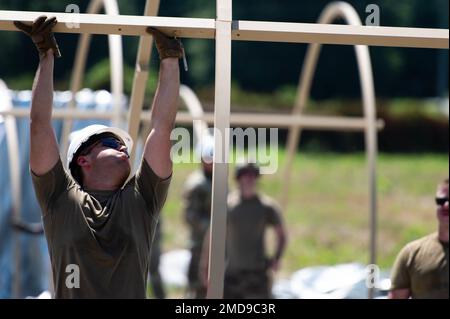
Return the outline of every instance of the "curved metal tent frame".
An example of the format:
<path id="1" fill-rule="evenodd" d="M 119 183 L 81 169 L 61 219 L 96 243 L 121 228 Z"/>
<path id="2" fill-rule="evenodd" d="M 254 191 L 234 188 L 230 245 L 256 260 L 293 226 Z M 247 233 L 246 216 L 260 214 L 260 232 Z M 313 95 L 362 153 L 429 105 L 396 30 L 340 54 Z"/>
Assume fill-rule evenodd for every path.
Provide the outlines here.
<path id="1" fill-rule="evenodd" d="M 108 35 L 111 76 L 111 89 L 113 100 L 113 113 L 112 122 L 114 126 L 120 126 L 121 118 L 121 103 L 123 95 L 123 85 L 124 79 L 122 37 L 119 35 Z M 71 93 L 71 99 L 68 106 L 69 111 L 76 109 L 76 94 L 81 88 L 84 76 L 87 58 L 92 35 L 88 33 L 83 33 L 80 37 L 76 53 L 74 67 L 72 72 L 70 89 Z M 119 8 L 116 0 L 92 0 L 87 9 L 87 13 L 97 13 L 104 7 L 106 14 L 115 16 L 119 15 Z M 69 135 L 71 132 L 73 123 L 71 118 L 65 118 L 63 125 L 63 130 L 61 144 L 60 146 L 62 158 L 66 156 L 69 144 Z"/>
<path id="2" fill-rule="evenodd" d="M 145 92 L 147 82 L 150 68 L 150 59 L 153 46 L 153 38 L 147 34 L 140 37 L 135 69 L 132 91 L 129 106 L 128 127 L 128 131 L 131 137 L 135 140 L 137 139 L 143 106 L 144 102 Z M 157 16 L 160 5 L 160 0 L 146 0 L 146 5 L 144 11 L 144 16 Z M 135 148 L 130 150 L 131 162 L 134 163 L 135 153 Z"/>
<path id="3" fill-rule="evenodd" d="M 360 78 L 361 91 L 363 100 L 363 104 L 364 118 L 366 123 L 365 128 L 365 134 L 368 178 L 370 229 L 370 264 L 376 264 L 376 234 L 377 212 L 376 168 L 377 146 L 376 109 L 374 81 L 369 49 L 367 45 L 355 45 L 355 50 Z M 311 87 L 321 50 L 322 44 L 315 43 L 309 45 L 299 83 L 296 102 L 291 115 L 300 115 L 304 110 L 310 97 Z M 318 24 L 328 24 L 338 19 L 344 19 L 347 24 L 361 26 L 362 23 L 355 9 L 349 4 L 345 2 L 333 2 L 324 9 L 318 20 Z M 282 193 L 282 206 L 286 208 L 288 201 L 289 191 L 291 182 L 292 168 L 301 134 L 301 126 L 292 126 L 289 132 L 287 148 L 287 156 L 284 167 L 283 182 L 284 187 Z M 369 293 L 371 298 L 374 290 L 370 289 Z"/>

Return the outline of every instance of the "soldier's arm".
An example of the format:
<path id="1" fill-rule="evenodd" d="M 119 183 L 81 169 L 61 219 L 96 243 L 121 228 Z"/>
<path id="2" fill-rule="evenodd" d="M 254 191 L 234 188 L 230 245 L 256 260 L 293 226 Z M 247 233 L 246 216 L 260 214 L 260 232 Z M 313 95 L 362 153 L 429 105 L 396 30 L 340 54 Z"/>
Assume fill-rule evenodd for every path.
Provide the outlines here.
<path id="1" fill-rule="evenodd" d="M 182 50 L 179 42 L 167 36 L 155 29 L 149 28 L 146 30 L 152 34 L 155 40 L 160 58 L 160 68 L 158 86 L 155 95 L 152 107 L 151 120 L 152 128 L 146 142 L 144 153 L 144 158 L 155 173 L 161 178 L 168 178 L 172 172 L 172 161 L 170 156 L 170 152 L 172 144 L 170 138 L 171 132 L 174 125 L 177 111 L 180 83 L 179 65 L 178 60 L 182 55 Z"/>
<path id="2" fill-rule="evenodd" d="M 30 120 L 30 169 L 37 175 L 43 175 L 50 171 L 55 165 L 59 159 L 59 155 L 57 142 L 51 122 L 53 99 L 53 80 L 54 56 L 50 51 L 45 56 L 41 57 L 33 85 L 32 94 Z"/>
<path id="3" fill-rule="evenodd" d="M 170 155 L 171 144 L 170 135 L 176 118 L 179 89 L 180 84 L 178 59 L 170 58 L 161 61 L 159 82 L 152 108 L 152 129 L 147 139 L 144 152 L 144 156 L 149 165 L 156 174 L 161 178 L 167 178 L 171 175 L 172 169 L 172 163 Z"/>
<path id="4" fill-rule="evenodd" d="M 408 244 L 400 251 L 396 258 L 393 266 L 391 270 L 391 288 L 387 298 L 391 299 L 408 299 L 411 295 L 411 280 L 408 269 L 409 265 L 411 250 L 411 244 Z"/>
<path id="5" fill-rule="evenodd" d="M 269 267 L 274 271 L 278 271 L 280 265 L 281 257 L 283 256 L 287 243 L 287 232 L 285 227 L 283 218 L 282 216 L 280 207 L 276 203 L 272 203 L 271 208 L 267 210 L 268 215 L 267 216 L 269 224 L 272 226 L 275 232 L 276 242 L 276 250 L 274 255 L 270 261 Z"/>
<path id="6" fill-rule="evenodd" d="M 272 270 L 277 271 L 279 268 L 281 258 L 283 255 L 286 247 L 287 241 L 287 234 L 284 226 L 281 222 L 281 224 L 274 226 L 275 233 L 277 241 L 276 249 L 275 254 L 272 260 L 271 266 Z"/>
<path id="7" fill-rule="evenodd" d="M 33 85 L 32 92 L 30 119 L 30 169 L 37 175 L 43 175 L 50 171 L 55 165 L 59 158 L 58 148 L 56 138 L 51 123 L 53 100 L 53 80 L 54 56 L 61 57 L 61 54 L 52 30 L 57 23 L 56 17 L 47 18 L 46 16 L 39 16 L 31 24 L 27 24 L 20 21 L 14 21 L 14 25 L 20 30 L 31 38 L 39 53 L 40 62 Z"/>

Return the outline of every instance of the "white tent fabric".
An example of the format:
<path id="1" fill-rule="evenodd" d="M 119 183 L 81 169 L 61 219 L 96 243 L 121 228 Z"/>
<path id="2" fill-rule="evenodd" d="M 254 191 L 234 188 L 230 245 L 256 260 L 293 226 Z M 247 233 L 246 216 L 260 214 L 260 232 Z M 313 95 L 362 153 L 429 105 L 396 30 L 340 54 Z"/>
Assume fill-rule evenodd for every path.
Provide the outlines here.
<path id="1" fill-rule="evenodd" d="M 348 263 L 329 266 L 319 266 L 303 268 L 295 272 L 287 279 L 282 279 L 275 282 L 272 291 L 275 298 L 280 299 L 366 299 L 368 295 L 368 289 L 366 286 L 367 269 L 365 265 L 358 263 Z M 172 287 L 183 288 L 187 286 L 187 271 L 191 253 L 187 250 L 181 249 L 166 252 L 161 256 L 160 271 L 164 284 Z M 385 271 L 381 271 L 378 281 L 378 286 L 376 290 L 375 297 L 380 299 L 386 298 L 390 285 L 389 273 Z"/>
<path id="2" fill-rule="evenodd" d="M 330 266 L 323 266 L 309 267 L 299 270 L 292 275 L 289 280 L 284 280 L 279 282 L 274 285 L 274 295 L 280 298 L 319 299 L 365 299 L 368 295 L 368 289 L 366 282 L 368 271 L 365 265 L 358 263 L 349 263 Z M 385 298 L 390 286 L 390 280 L 387 272 L 381 271 L 379 275 L 375 298 Z"/>

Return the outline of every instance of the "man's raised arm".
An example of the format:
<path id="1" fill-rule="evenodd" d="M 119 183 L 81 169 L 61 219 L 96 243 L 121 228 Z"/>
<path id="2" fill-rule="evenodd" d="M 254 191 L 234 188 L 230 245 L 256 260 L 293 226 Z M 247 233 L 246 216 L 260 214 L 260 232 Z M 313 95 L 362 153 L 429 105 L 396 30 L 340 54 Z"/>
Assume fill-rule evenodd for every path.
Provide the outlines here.
<path id="1" fill-rule="evenodd" d="M 144 158 L 155 173 L 161 178 L 168 178 L 172 172 L 172 162 L 170 156 L 171 143 L 170 136 L 176 117 L 180 85 L 179 64 L 178 59 L 182 57 L 183 51 L 180 43 L 178 40 L 167 37 L 156 29 L 150 28 L 147 31 L 152 34 L 155 40 L 161 61 L 160 66 L 159 80 L 153 103 L 151 117 L 152 128 L 146 142 L 144 153 Z"/>
<path id="2" fill-rule="evenodd" d="M 45 57 L 41 58 L 33 86 L 30 119 L 30 167 L 33 173 L 39 176 L 45 174 L 51 170 L 58 161 L 59 155 L 58 146 L 51 122 L 51 118 L 53 102 L 53 74 L 54 58 L 52 54 L 47 54 Z"/>
<path id="3" fill-rule="evenodd" d="M 32 94 L 30 120 L 30 169 L 37 175 L 43 175 L 51 170 L 58 160 L 59 154 L 56 138 L 51 124 L 51 120 L 53 101 L 53 80 L 54 56 L 60 57 L 60 53 L 51 29 L 57 24 L 56 18 L 49 18 L 42 16 L 36 19 L 30 26 L 17 21 L 15 23 L 16 27 L 31 37 L 39 52 L 40 61 L 33 85 Z"/>

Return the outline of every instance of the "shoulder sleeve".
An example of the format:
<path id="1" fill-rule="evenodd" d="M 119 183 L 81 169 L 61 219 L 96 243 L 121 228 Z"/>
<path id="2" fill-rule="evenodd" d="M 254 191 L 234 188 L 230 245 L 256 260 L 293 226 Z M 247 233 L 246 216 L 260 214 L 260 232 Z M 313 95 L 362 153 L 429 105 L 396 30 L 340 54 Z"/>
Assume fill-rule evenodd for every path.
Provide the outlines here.
<path id="1" fill-rule="evenodd" d="M 240 199 L 240 197 L 237 191 L 232 191 L 234 192 L 229 193 L 227 197 L 227 201 L 228 211 L 230 211 L 239 203 Z"/>
<path id="2" fill-rule="evenodd" d="M 402 249 L 396 258 L 394 265 L 391 272 L 391 290 L 404 289 L 410 289 L 411 285 L 409 270 L 410 248 L 411 245 L 409 244 Z"/>
<path id="3" fill-rule="evenodd" d="M 272 201 L 268 203 L 267 216 L 268 223 L 275 226 L 280 225 L 282 224 L 281 209 L 278 204 Z"/>
<path id="4" fill-rule="evenodd" d="M 162 179 L 155 174 L 144 158 L 142 158 L 141 164 L 136 173 L 135 180 L 135 184 L 136 190 L 144 199 L 146 203 L 148 209 L 153 213 L 158 214 L 160 210 L 163 206 L 165 202 L 167 195 L 171 179 L 171 176 L 166 179 Z"/>
<path id="5" fill-rule="evenodd" d="M 51 210 L 52 203 L 63 193 L 63 192 L 67 190 L 72 183 L 74 183 L 73 179 L 70 177 L 64 169 L 61 160 L 59 159 L 53 168 L 47 173 L 41 176 L 36 175 L 30 168 L 32 179 L 36 196 L 42 210 L 43 217 Z"/>

